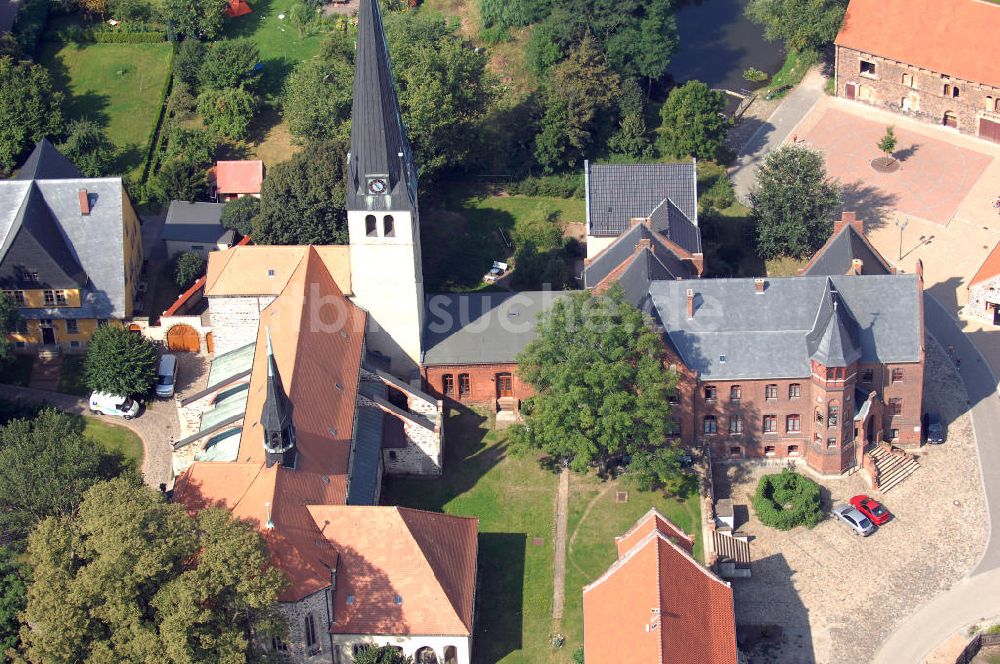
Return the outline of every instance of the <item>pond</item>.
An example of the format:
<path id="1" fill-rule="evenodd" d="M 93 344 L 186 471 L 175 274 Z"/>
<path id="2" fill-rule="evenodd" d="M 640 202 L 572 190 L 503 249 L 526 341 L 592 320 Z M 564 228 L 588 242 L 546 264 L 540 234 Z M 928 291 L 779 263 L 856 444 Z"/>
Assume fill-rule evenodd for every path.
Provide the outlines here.
<path id="1" fill-rule="evenodd" d="M 678 84 L 694 79 L 702 81 L 711 88 L 735 91 L 752 87 L 741 75 L 751 66 L 773 75 L 785 60 L 781 42 L 769 42 L 764 39 L 762 27 L 750 21 L 743 13 L 748 0 L 703 0 L 684 4 L 677 10 L 676 17 L 680 39 L 680 48 L 671 61 L 669 72 Z"/>

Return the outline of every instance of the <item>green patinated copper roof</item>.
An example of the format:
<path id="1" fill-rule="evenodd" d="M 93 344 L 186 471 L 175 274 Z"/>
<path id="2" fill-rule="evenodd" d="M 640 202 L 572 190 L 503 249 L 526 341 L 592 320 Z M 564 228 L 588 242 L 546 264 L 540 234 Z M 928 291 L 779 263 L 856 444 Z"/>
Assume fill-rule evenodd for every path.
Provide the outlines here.
<path id="1" fill-rule="evenodd" d="M 209 438 L 203 451 L 198 453 L 194 457 L 195 461 L 208 461 L 231 462 L 237 459 L 239 449 L 240 435 L 242 431 L 242 427 L 238 427 L 229 429 Z"/>
<path id="2" fill-rule="evenodd" d="M 221 422 L 246 411 L 249 388 L 249 383 L 242 383 L 219 393 L 215 401 L 214 408 L 203 413 L 200 431 L 206 431 Z"/>
<path id="3" fill-rule="evenodd" d="M 208 381 L 209 386 L 219 385 L 240 374 L 249 371 L 252 367 L 255 345 L 251 343 L 218 356 L 214 358 L 211 364 Z"/>

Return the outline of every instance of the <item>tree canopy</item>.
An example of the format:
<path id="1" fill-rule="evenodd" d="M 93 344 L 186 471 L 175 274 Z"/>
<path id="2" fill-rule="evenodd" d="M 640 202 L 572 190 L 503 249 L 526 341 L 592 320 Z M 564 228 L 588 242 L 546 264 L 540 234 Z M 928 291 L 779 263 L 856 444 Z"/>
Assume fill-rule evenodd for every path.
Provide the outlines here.
<path id="1" fill-rule="evenodd" d="M 200 164 L 196 163 L 185 157 L 178 157 L 166 161 L 149 184 L 150 192 L 164 201 L 179 200 L 193 202 L 205 194 L 207 187 L 207 178 L 206 169 Z"/>
<path id="2" fill-rule="evenodd" d="M 199 70 L 199 81 L 202 86 L 210 88 L 233 88 L 243 85 L 251 86 L 259 76 L 259 72 L 254 69 L 260 59 L 259 50 L 254 42 L 246 38 L 218 41 L 208 50 Z"/>
<path id="3" fill-rule="evenodd" d="M 406 656 L 390 645 L 386 645 L 381 647 L 372 645 L 362 648 L 358 653 L 354 655 L 353 664 L 413 664 L 412 658 Z"/>
<path id="4" fill-rule="evenodd" d="M 785 146 L 768 154 L 763 165 L 757 171 L 756 184 L 749 193 L 752 217 L 756 225 L 758 254 L 762 258 L 770 258 L 781 255 L 804 258 L 812 254 L 823 245 L 832 230 L 831 213 L 841 202 L 840 185 L 828 179 L 822 155 L 803 147 Z"/>
<path id="5" fill-rule="evenodd" d="M 176 258 L 174 269 L 174 273 L 175 281 L 181 289 L 187 289 L 200 277 L 205 273 L 207 262 L 204 256 L 198 252 L 189 251 L 179 254 Z"/>
<path id="6" fill-rule="evenodd" d="M 346 141 L 349 137 L 353 91 L 353 49 L 347 36 L 335 31 L 324 38 L 319 56 L 299 63 L 287 78 L 284 89 L 283 114 L 288 123 L 290 132 L 296 137 L 310 141 L 338 139 Z"/>
<path id="7" fill-rule="evenodd" d="M 696 157 L 700 159 L 715 159 L 726 137 L 728 123 L 722 114 L 725 108 L 725 100 L 722 93 L 711 89 L 701 81 L 691 81 L 673 89 L 661 110 L 662 125 L 661 150 L 675 157 Z"/>
<path id="8" fill-rule="evenodd" d="M 18 565 L 16 552 L 9 546 L 0 546 L 0 656 L 17 646 L 20 624 L 18 616 L 25 606 L 26 598 L 26 589 L 22 573 Z"/>
<path id="9" fill-rule="evenodd" d="M 234 520 L 225 508 L 208 508 L 192 518 L 181 504 L 168 503 L 162 494 L 142 485 L 118 479 L 100 483 L 87 491 L 76 514 L 44 519 L 29 537 L 28 555 L 33 571 L 21 635 L 22 646 L 29 661 L 62 664 L 77 662 L 167 662 L 178 664 L 241 662 L 259 659 L 252 636 L 282 635 L 283 623 L 272 608 L 285 581 L 284 574 L 269 566 L 269 556 L 263 539 L 250 523 Z"/>
<path id="10" fill-rule="evenodd" d="M 260 209 L 260 200 L 252 196 L 245 196 L 227 202 L 222 212 L 221 223 L 226 228 L 232 229 L 244 236 L 252 235 L 253 221 Z"/>
<path id="11" fill-rule="evenodd" d="M 221 135 L 238 141 L 245 137 L 258 105 L 258 98 L 242 84 L 238 87 L 205 90 L 198 96 L 198 111 L 209 128 Z"/>
<path id="12" fill-rule="evenodd" d="M 616 458 L 666 446 L 667 394 L 677 380 L 664 366 L 663 345 L 640 311 L 626 301 L 622 289 L 616 285 L 603 294 L 575 293 L 562 297 L 538 322 L 536 338 L 518 355 L 518 374 L 534 388 L 537 394 L 526 402 L 526 423 L 512 430 L 515 449 L 540 449 L 557 458 L 568 458 L 573 470 L 584 471 L 593 463 L 603 467 Z"/>
<path id="13" fill-rule="evenodd" d="M 345 144 L 337 141 L 311 143 L 289 160 L 271 168 L 262 185 L 260 211 L 253 223 L 252 237 L 255 243 L 288 245 L 303 244 L 345 244 L 348 240 L 346 205 L 345 170 L 347 148 Z"/>
<path id="14" fill-rule="evenodd" d="M 27 61 L 16 61 L 10 57 L 0 57 L 0 157 L 0 169 L 10 171 L 16 167 L 27 150 L 44 137 L 61 135 L 63 131 L 62 104 L 63 94 L 53 87 L 48 71 L 43 67 Z"/>
<path id="15" fill-rule="evenodd" d="M 167 20 L 175 30 L 189 38 L 194 38 L 208 40 L 216 39 L 222 32 L 224 13 L 228 0 L 164 0 L 163 9 Z"/>
<path id="16" fill-rule="evenodd" d="M 61 148 L 62 153 L 72 162 L 76 165 L 83 174 L 89 177 L 111 176 L 114 163 L 118 156 L 118 148 L 111 142 L 102 126 L 92 120 L 84 119 L 72 120 L 67 127 L 67 137 Z"/>
<path id="17" fill-rule="evenodd" d="M 83 419 L 45 408 L 33 419 L 15 419 L 0 429 L 0 534 L 5 541 L 21 542 L 37 522 L 45 517 L 68 515 L 76 509 L 85 491 L 99 481 L 116 476 L 124 470 L 121 456 L 105 454 L 83 435 Z"/>
<path id="18" fill-rule="evenodd" d="M 141 335 L 114 324 L 109 324 L 98 328 L 89 342 L 84 364 L 86 385 L 92 390 L 125 397 L 144 395 L 151 389 L 155 381 L 158 359 L 157 351 L 150 341 Z"/>
<path id="19" fill-rule="evenodd" d="M 833 42 L 841 26 L 847 5 L 847 0 L 750 0 L 745 9 L 748 18 L 764 26 L 764 35 L 769 41 L 783 41 L 788 49 L 798 51 L 809 49 L 818 49 Z"/>

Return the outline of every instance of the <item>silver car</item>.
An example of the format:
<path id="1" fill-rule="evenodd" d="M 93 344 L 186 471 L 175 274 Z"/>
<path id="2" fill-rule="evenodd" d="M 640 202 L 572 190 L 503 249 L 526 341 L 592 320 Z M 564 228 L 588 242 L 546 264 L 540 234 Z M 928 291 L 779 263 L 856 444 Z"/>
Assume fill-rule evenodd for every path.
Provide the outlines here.
<path id="1" fill-rule="evenodd" d="M 832 511 L 834 517 L 838 520 L 852 529 L 855 534 L 866 536 L 870 535 L 876 530 L 876 526 L 863 514 L 853 506 L 844 504 L 835 505 Z"/>

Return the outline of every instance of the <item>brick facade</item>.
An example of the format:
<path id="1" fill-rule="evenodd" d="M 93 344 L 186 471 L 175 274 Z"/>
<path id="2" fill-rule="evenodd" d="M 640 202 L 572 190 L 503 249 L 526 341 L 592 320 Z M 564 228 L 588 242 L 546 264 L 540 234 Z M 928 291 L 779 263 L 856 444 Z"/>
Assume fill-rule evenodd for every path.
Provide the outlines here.
<path id="1" fill-rule="evenodd" d="M 497 377 L 501 374 L 511 374 L 512 389 L 510 394 L 519 404 L 534 394 L 534 388 L 518 376 L 516 363 L 504 363 L 502 364 L 468 365 L 446 365 L 424 366 L 421 371 L 425 391 L 438 398 L 452 403 L 491 404 L 495 406 L 499 396 Z M 460 393 L 460 375 L 468 375 L 469 393 Z M 453 378 L 453 388 L 450 394 L 445 393 L 444 378 L 447 374 Z"/>
<path id="2" fill-rule="evenodd" d="M 933 124 L 945 125 L 945 113 L 953 114 L 957 129 L 963 133 L 978 135 L 981 118 L 1000 123 L 1000 88 L 952 77 L 944 73 L 927 70 L 842 46 L 836 48 L 836 96 L 850 98 L 852 89 L 856 100 L 916 118 Z"/>

